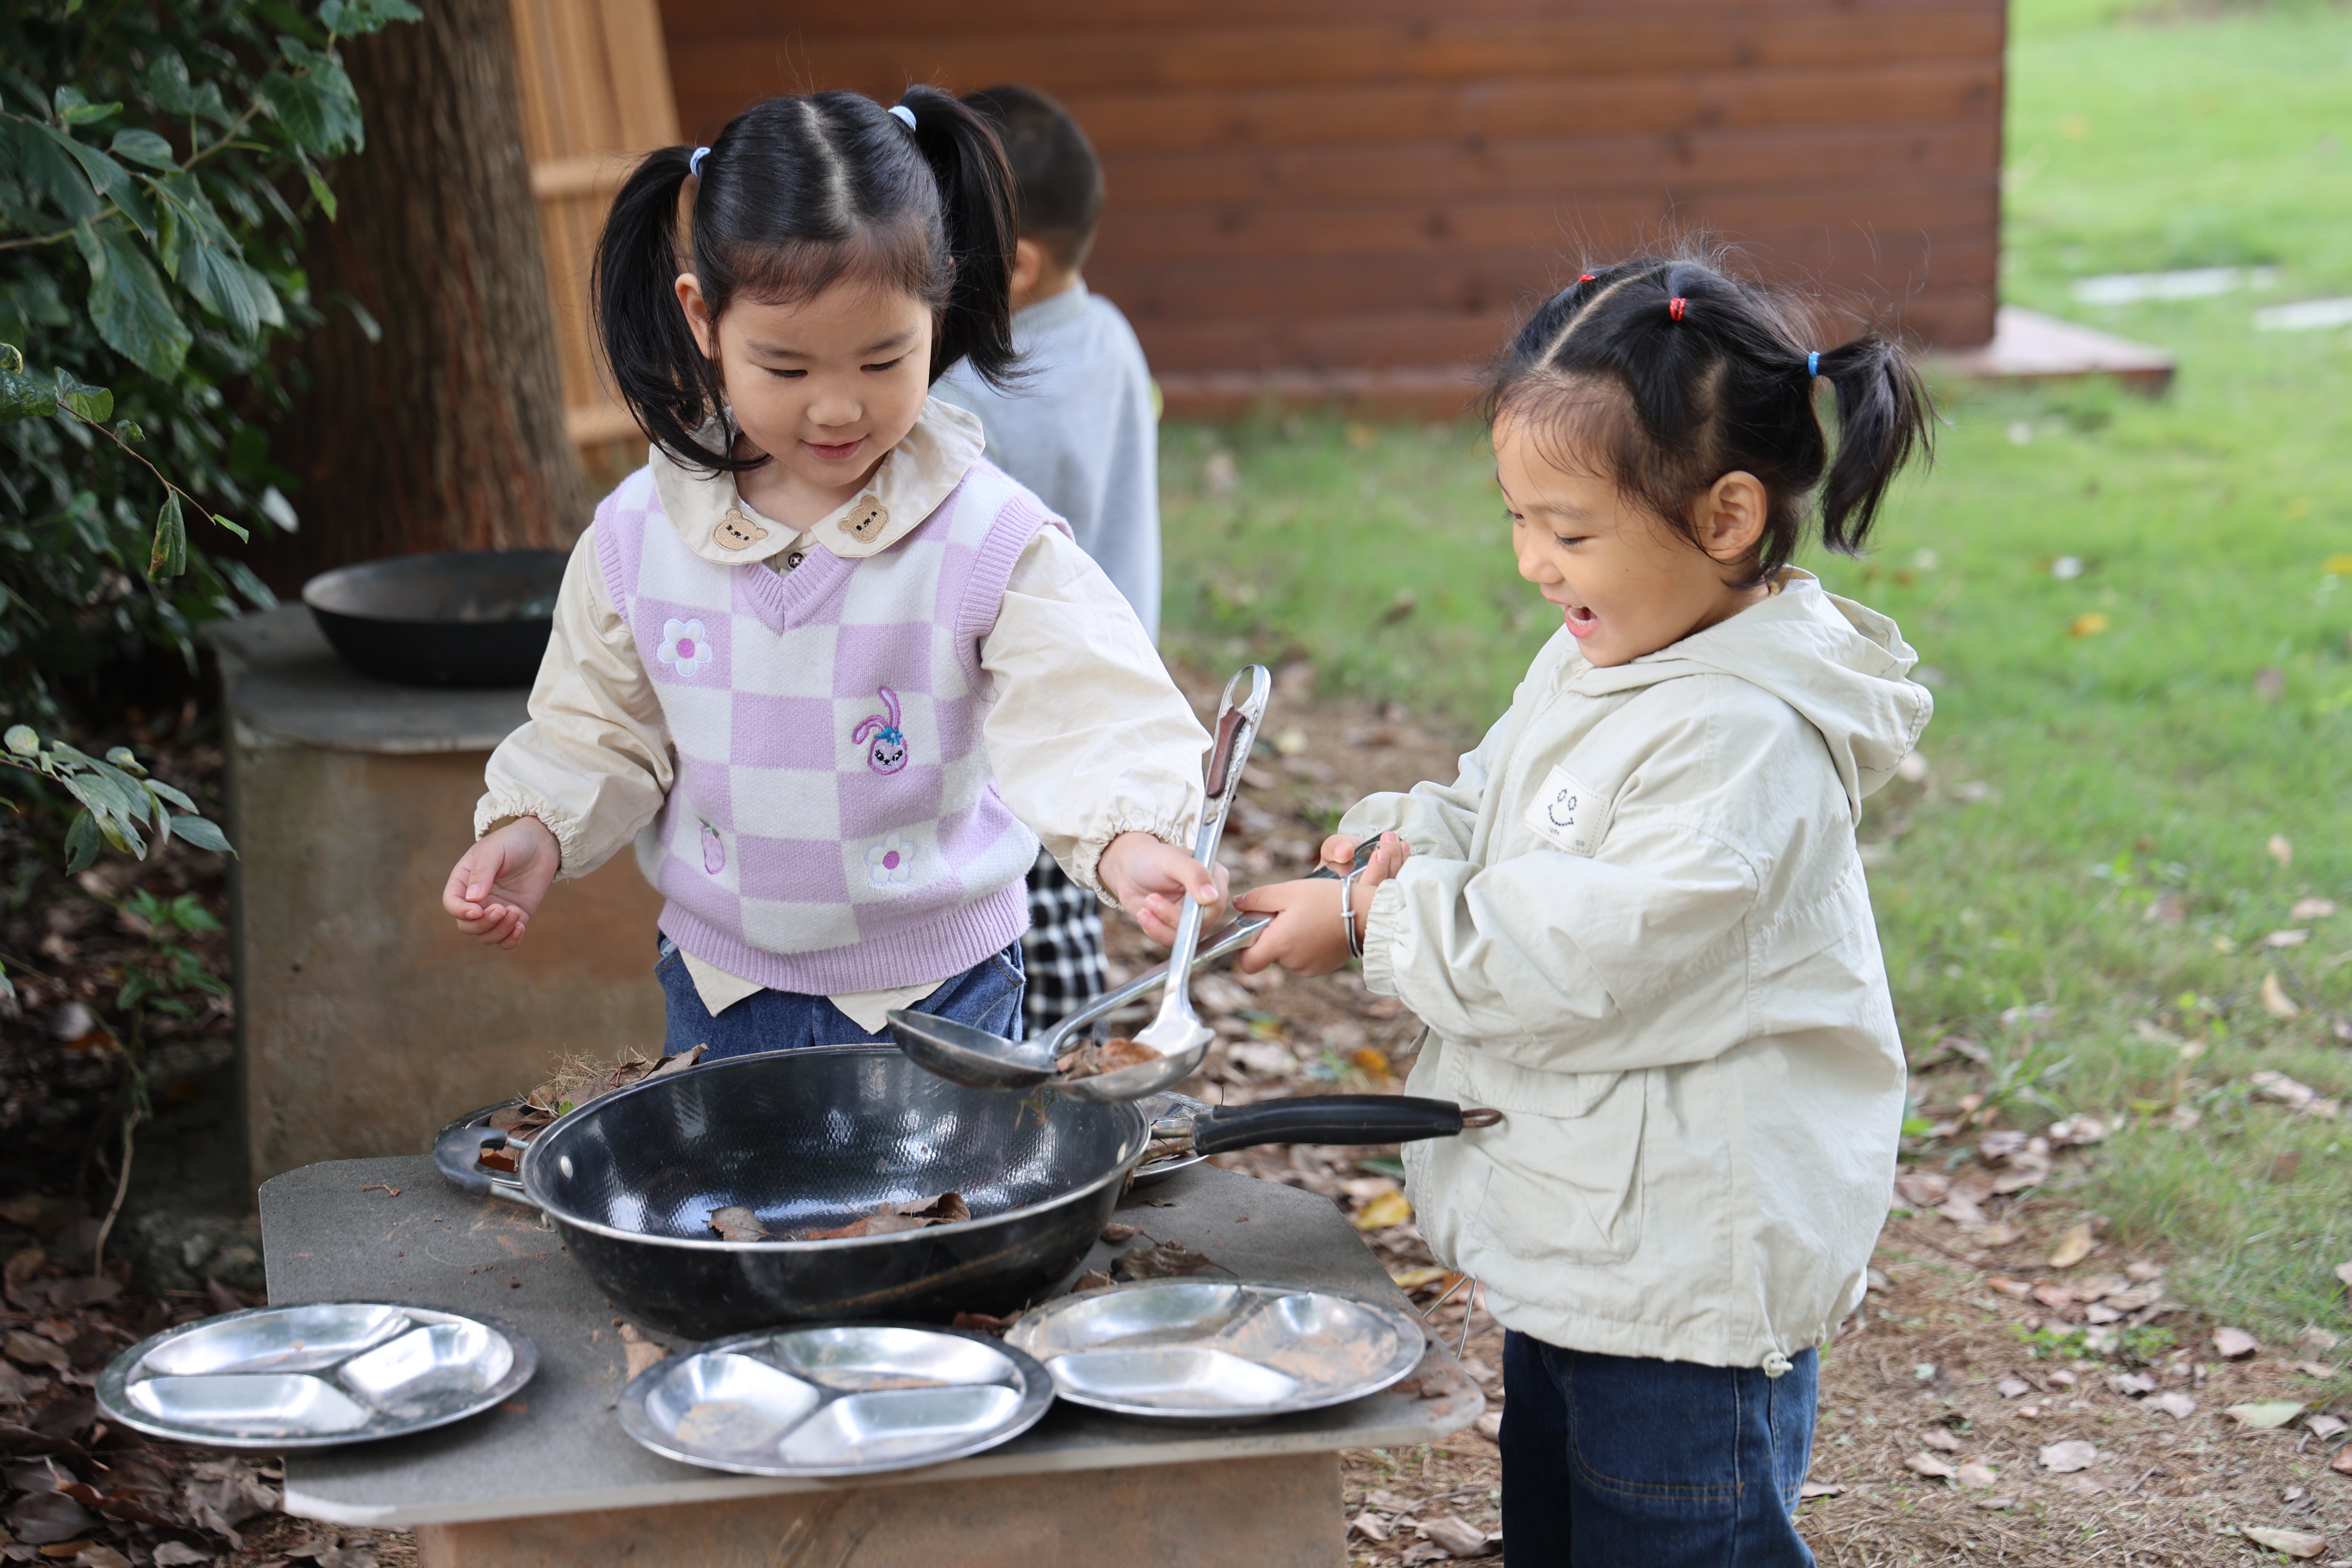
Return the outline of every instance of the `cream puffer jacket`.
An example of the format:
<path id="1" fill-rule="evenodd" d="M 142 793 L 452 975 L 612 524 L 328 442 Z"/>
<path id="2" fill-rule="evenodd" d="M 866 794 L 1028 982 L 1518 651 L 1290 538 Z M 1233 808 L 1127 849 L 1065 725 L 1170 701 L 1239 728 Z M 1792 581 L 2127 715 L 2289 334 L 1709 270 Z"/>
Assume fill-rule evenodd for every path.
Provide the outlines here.
<path id="1" fill-rule="evenodd" d="M 1773 596 L 1717 626 L 1623 667 L 1591 668 L 1564 629 L 1550 641 L 1455 782 L 1367 798 L 1345 816 L 1342 833 L 1400 832 L 1416 853 L 1373 898 L 1363 967 L 1370 989 L 1400 999 L 1428 1026 L 1408 1089 L 1505 1111 L 1495 1128 L 1406 1147 L 1407 1193 L 1437 1258 L 1484 1282 L 1495 1318 L 1543 1342 L 1587 1352 L 1780 1371 L 1786 1357 L 1822 1342 L 1863 1296 L 1868 1258 L 1886 1212 L 1904 1106 L 1905 1066 L 1856 837 L 1863 803 L 1915 745 L 1933 709 L 1894 622 L 1790 569 Z"/>

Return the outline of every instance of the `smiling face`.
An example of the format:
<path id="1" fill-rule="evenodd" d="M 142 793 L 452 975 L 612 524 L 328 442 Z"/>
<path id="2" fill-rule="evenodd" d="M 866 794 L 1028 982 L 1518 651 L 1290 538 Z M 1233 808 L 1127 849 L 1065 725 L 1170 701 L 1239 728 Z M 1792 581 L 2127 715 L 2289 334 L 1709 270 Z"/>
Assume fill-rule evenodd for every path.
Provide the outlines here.
<path id="1" fill-rule="evenodd" d="M 1565 461 L 1542 432 L 1506 412 L 1494 427 L 1494 447 L 1519 573 L 1559 609 L 1583 658 L 1597 668 L 1624 664 L 1720 622 L 1769 595 L 1768 587 L 1729 587 L 1743 577 L 1763 528 L 1766 496 L 1760 484 L 1746 472 L 1725 475 L 1694 503 L 1694 526 L 1705 549 L 1626 500 L 1596 464 Z"/>
<path id="2" fill-rule="evenodd" d="M 756 510 L 790 526 L 803 528 L 853 497 L 889 450 L 912 428 L 928 395 L 934 318 L 929 305 L 915 295 L 847 277 L 806 300 L 785 306 L 739 297 L 713 324 L 697 279 L 688 272 L 677 279 L 677 294 L 704 352 L 718 359 L 731 409 L 741 430 L 737 456 L 766 454 L 772 461 L 738 478 L 742 495 Z"/>

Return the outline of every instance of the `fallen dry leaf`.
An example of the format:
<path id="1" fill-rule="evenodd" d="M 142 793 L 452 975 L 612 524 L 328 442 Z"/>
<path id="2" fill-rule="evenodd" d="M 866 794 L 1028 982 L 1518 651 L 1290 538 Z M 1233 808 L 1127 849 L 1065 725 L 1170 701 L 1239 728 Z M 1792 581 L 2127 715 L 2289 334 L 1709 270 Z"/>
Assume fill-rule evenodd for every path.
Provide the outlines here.
<path id="1" fill-rule="evenodd" d="M 2347 1430 L 2347 1424 L 2336 1416 L 2325 1414 L 2316 1414 L 2306 1419 L 2305 1426 L 2314 1435 L 2324 1441 L 2331 1438 Z"/>
<path id="2" fill-rule="evenodd" d="M 2306 1407 L 2301 1402 L 2274 1400 L 2247 1403 L 2227 1407 L 2223 1413 L 2247 1429 L 2265 1430 L 2279 1427 L 2292 1420 Z"/>
<path id="3" fill-rule="evenodd" d="M 2292 842 L 2283 835 L 2273 834 L 2266 845 L 2267 851 L 2282 868 L 2291 866 L 2294 855 Z"/>
<path id="4" fill-rule="evenodd" d="M 626 1365 L 626 1376 L 633 1379 L 670 1354 L 667 1348 L 647 1339 L 632 1324 L 624 1321 L 619 1324 L 619 1337 L 623 1343 Z"/>
<path id="5" fill-rule="evenodd" d="M 2102 612 L 2092 611 L 2074 616 L 2068 624 L 2068 635 L 2073 637 L 2081 638 L 2103 633 L 2108 629 L 2111 623 L 2108 616 Z"/>
<path id="6" fill-rule="evenodd" d="M 2311 932 L 2307 928 L 2293 928 L 2272 931 L 2264 939 L 2264 945 L 2273 949 L 2286 948 L 2301 945 L 2308 942 Z"/>
<path id="7" fill-rule="evenodd" d="M 1114 1245 L 1124 1244 L 1140 1234 L 1138 1227 L 1117 1222 L 1112 1222 L 1106 1225 L 1100 1234 L 1100 1240 Z"/>
<path id="8" fill-rule="evenodd" d="M 2004 1399 L 2013 1399 L 2032 1393 L 2032 1385 L 2021 1379 L 2012 1376 L 2000 1380 L 1996 1389 Z"/>
<path id="9" fill-rule="evenodd" d="M 2347 1261 L 2335 1267 L 2333 1273 L 2337 1279 L 2348 1287 L 2352 1287 L 2352 1261 Z"/>
<path id="10" fill-rule="evenodd" d="M 2334 1364 L 2315 1361 L 2299 1361 L 2294 1363 L 2294 1369 L 2305 1375 L 2320 1380 L 2327 1380 L 2336 1375 L 2339 1368 Z"/>
<path id="11" fill-rule="evenodd" d="M 2224 1326 L 2216 1328 L 2211 1342 L 2217 1352 L 2225 1360 L 2238 1360 L 2255 1354 L 2260 1349 L 2259 1342 L 2250 1333 L 2239 1328 Z"/>
<path id="12" fill-rule="evenodd" d="M 1017 1314 L 1001 1316 L 961 1310 L 953 1316 L 950 1327 L 970 1330 L 1001 1337 L 1017 1320 Z"/>
<path id="13" fill-rule="evenodd" d="M 1074 1294 L 1109 1288 L 1114 1282 L 1110 1275 L 1100 1270 L 1088 1270 L 1076 1277 L 1070 1288 L 1070 1292 Z"/>
<path id="14" fill-rule="evenodd" d="M 1387 1544 L 1392 1538 L 1392 1531 L 1388 1521 L 1367 1508 L 1350 1521 L 1350 1528 L 1356 1532 L 1379 1544 Z"/>
<path id="15" fill-rule="evenodd" d="M 2299 1016 L 2303 1009 L 2300 1005 L 2288 995 L 2280 984 L 2276 972 L 2266 972 L 2260 991 L 2260 998 L 2265 1011 L 2281 1019 L 2292 1019 Z"/>
<path id="16" fill-rule="evenodd" d="M 21 1364 L 42 1366 L 57 1371 L 68 1370 L 71 1358 L 64 1348 L 41 1336 L 12 1329 L 0 1342 L 0 1352 Z"/>
<path id="17" fill-rule="evenodd" d="M 2048 1265 L 2054 1268 L 2066 1268 L 2077 1265 L 2089 1256 L 2093 1247 L 2093 1234 L 2089 1221 L 2076 1223 L 2063 1235 L 2050 1257 Z"/>
<path id="18" fill-rule="evenodd" d="M 2174 1417 L 2177 1421 L 2185 1420 L 2198 1409 L 2197 1401 L 2188 1394 L 2179 1391 L 2168 1391 L 2155 1395 L 2145 1401 L 2147 1406 L 2156 1408 Z"/>
<path id="19" fill-rule="evenodd" d="M 2240 1531 L 2245 1538 L 2260 1545 L 2298 1560 L 2316 1557 L 2326 1548 L 2326 1539 L 2321 1535 L 2302 1531 L 2267 1527 L 2242 1526 Z"/>
<path id="20" fill-rule="evenodd" d="M 1808 1480 L 1801 1486 L 1801 1500 L 1842 1496 L 1847 1489 L 1843 1485 Z"/>
<path id="21" fill-rule="evenodd" d="M 1216 1267 L 1210 1258 L 1173 1242 L 1160 1242 L 1150 1247 L 1132 1248 L 1114 1260 L 1111 1272 L 1114 1279 L 1133 1280 L 1186 1276 Z"/>
<path id="22" fill-rule="evenodd" d="M 2339 909 L 2336 901 L 2324 898 L 2309 897 L 2296 901 L 2290 910 L 2291 918 L 2298 921 L 2324 919 L 2336 914 Z"/>
<path id="23" fill-rule="evenodd" d="M 1485 1531 L 1451 1515 L 1441 1515 L 1423 1522 L 1418 1529 L 1419 1534 L 1458 1559 L 1486 1555 L 1491 1549 Z"/>
<path id="24" fill-rule="evenodd" d="M 710 1211 L 708 1223 L 709 1228 L 717 1232 L 722 1239 L 730 1242 L 752 1242 L 775 1239 L 766 1229 L 754 1212 L 746 1206 L 730 1205 Z"/>
<path id="25" fill-rule="evenodd" d="M 1971 1460 L 1959 1465 L 1955 1478 L 1962 1489 L 1975 1490 L 1990 1487 L 1997 1479 L 1998 1472 L 1981 1461 Z"/>
<path id="26" fill-rule="evenodd" d="M 1960 1440 L 1948 1429 L 1940 1427 L 1931 1427 L 1920 1433 L 1920 1441 L 1929 1447 L 1947 1453 L 1958 1453 L 1962 1447 Z"/>
<path id="27" fill-rule="evenodd" d="M 1906 1468 L 1925 1477 L 1948 1479 L 1954 1478 L 1957 1472 L 1953 1466 L 1932 1453 L 1923 1451 L 1906 1458 L 1903 1462 Z"/>
<path id="28" fill-rule="evenodd" d="M 2337 1473 L 2352 1474 L 2352 1444 L 2348 1444 L 2338 1450 L 2330 1463 L 2330 1468 Z"/>
<path id="29" fill-rule="evenodd" d="M 2298 1114 L 2332 1119 L 2339 1113 L 2340 1107 L 2336 1101 L 2322 1097 L 2316 1090 L 2273 1069 L 2263 1069 L 2249 1075 L 2249 1081 L 2262 1097 L 2287 1106 Z"/>
<path id="30" fill-rule="evenodd" d="M 2045 1468 L 2056 1473 L 2076 1472 L 2088 1468 L 2097 1458 L 2095 1446 L 2087 1440 L 2069 1439 L 2042 1447 L 2038 1453 L 2039 1462 Z"/>
<path id="31" fill-rule="evenodd" d="M 1936 1173 L 1915 1173 L 1899 1175 L 1895 1182 L 1895 1191 L 1905 1205 L 1916 1208 L 1931 1208 L 1942 1202 L 1949 1190 L 1951 1184 L 1948 1176 Z"/>
<path id="32" fill-rule="evenodd" d="M 1384 1229 L 1406 1223 L 1412 1217 L 1412 1205 L 1402 1191 L 1391 1191 L 1373 1197 L 1351 1222 L 1359 1231 L 1368 1232 Z"/>

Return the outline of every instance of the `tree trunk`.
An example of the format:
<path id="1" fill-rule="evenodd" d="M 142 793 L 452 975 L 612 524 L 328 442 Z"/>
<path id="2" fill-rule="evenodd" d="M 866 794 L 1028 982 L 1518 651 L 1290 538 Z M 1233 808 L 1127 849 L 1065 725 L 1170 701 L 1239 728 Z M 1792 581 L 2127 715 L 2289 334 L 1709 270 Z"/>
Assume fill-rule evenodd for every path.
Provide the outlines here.
<path id="1" fill-rule="evenodd" d="M 344 55 L 364 113 L 366 150 L 330 170 L 341 219 L 317 225 L 308 255 L 311 297 L 328 319 L 298 347 L 310 382 L 272 442 L 272 458 L 300 475 L 298 533 L 257 540 L 253 564 L 283 594 L 317 572 L 354 561 L 440 550 L 567 545 L 588 522 L 594 500 L 566 430 L 557 349 L 520 119 L 517 57 L 507 0 L 423 0 L 424 19 L 350 42 Z M 372 342 L 343 298 L 356 300 L 381 328 Z"/>

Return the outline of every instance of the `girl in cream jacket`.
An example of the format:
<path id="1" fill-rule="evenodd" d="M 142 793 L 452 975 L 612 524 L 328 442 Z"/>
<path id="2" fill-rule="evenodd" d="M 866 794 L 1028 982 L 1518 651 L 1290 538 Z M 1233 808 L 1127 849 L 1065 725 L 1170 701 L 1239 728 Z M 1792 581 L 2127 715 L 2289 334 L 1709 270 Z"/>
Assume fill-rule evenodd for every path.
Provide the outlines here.
<path id="1" fill-rule="evenodd" d="M 1516 338 L 1492 394 L 1494 445 L 1518 566 L 1563 621 L 1456 780 L 1359 803 L 1323 851 L 1340 871 L 1368 836 L 1383 847 L 1350 883 L 1296 882 L 1251 892 L 1241 907 L 1280 913 L 1244 962 L 1321 973 L 1360 952 L 1367 984 L 1428 1024 L 1410 1089 L 1503 1110 L 1499 1126 L 1407 1149 L 1407 1191 L 1438 1258 L 1485 1282 L 1488 1307 L 1507 1329 L 1503 1521 L 1513 1558 L 1545 1563 L 1794 1563 L 1812 1562 L 1792 1524 L 1811 1438 L 1819 1347 L 1862 1299 L 1868 1257 L 1885 1211 L 1904 1104 L 1905 1066 L 1854 832 L 1866 798 L 1915 745 L 1932 709 L 1895 626 L 1788 564 L 1818 505 L 1823 543 L 1858 549 L 1889 481 L 1927 431 L 1927 404 L 1898 347 L 1872 336 L 1815 353 L 1782 302 L 1701 260 L 1646 258 L 1591 272 L 1544 306 Z M 1842 437 L 1833 461 L 1814 405 L 1821 380 L 1834 393 Z"/>

